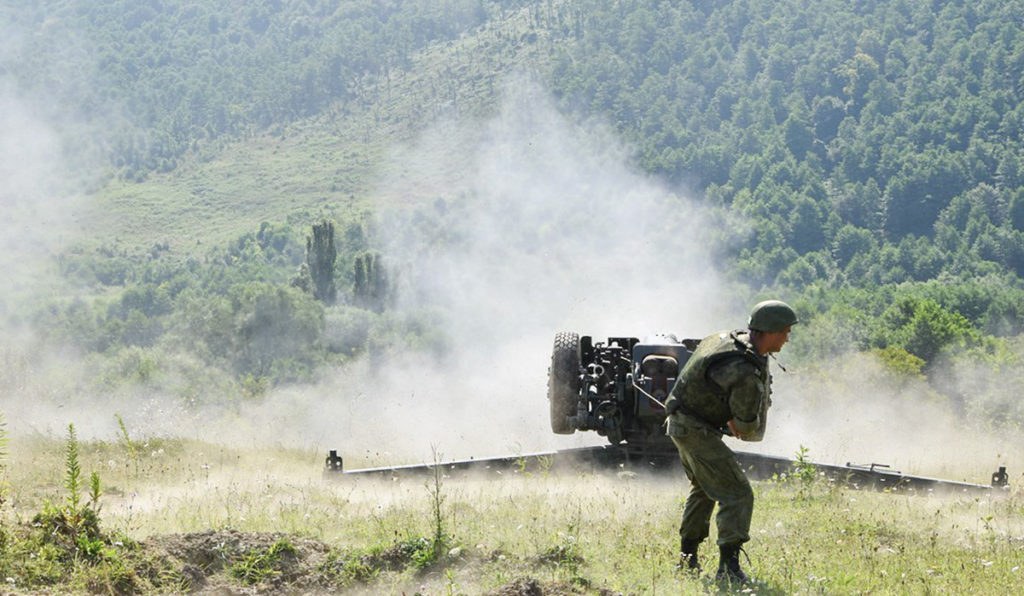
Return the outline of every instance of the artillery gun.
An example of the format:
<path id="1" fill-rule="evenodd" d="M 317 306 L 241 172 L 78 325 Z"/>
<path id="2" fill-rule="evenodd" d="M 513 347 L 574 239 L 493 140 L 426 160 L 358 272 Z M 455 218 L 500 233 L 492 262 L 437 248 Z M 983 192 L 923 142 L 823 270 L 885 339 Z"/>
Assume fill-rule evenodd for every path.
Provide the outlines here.
<path id="1" fill-rule="evenodd" d="M 642 454 L 640 458 L 661 463 L 677 460 L 675 447 L 664 433 L 665 404 L 678 376 L 701 340 L 695 339 L 679 339 L 673 334 L 658 334 L 642 339 L 631 337 L 613 337 L 601 342 L 573 332 L 560 332 L 555 335 L 548 381 L 548 394 L 551 430 L 557 434 L 571 434 L 592 429 L 628 454 Z M 808 465 L 830 480 L 857 486 L 870 486 L 883 489 L 905 488 L 918 489 L 950 488 L 973 489 L 1006 488 L 1010 482 L 1005 467 L 1001 467 L 991 476 L 991 486 L 902 474 L 885 464 L 854 464 L 847 462 L 845 466 L 802 461 L 799 465 Z M 754 478 L 767 478 L 792 471 L 797 462 L 790 459 L 740 451 L 734 451 L 739 462 Z"/>
<path id="2" fill-rule="evenodd" d="M 664 405 L 679 373 L 700 341 L 695 339 L 679 340 L 672 334 L 659 334 L 641 340 L 634 337 L 612 337 L 605 341 L 595 342 L 592 337 L 570 332 L 559 332 L 555 337 L 548 383 L 551 430 L 557 434 L 571 434 L 577 431 L 593 430 L 613 444 L 623 443 L 642 449 L 656 448 L 674 450 L 670 441 L 665 437 L 663 424 L 666 416 Z"/>
<path id="3" fill-rule="evenodd" d="M 679 374 L 701 340 L 678 338 L 670 334 L 660 334 L 641 339 L 633 337 L 610 337 L 603 341 L 571 332 L 560 332 L 555 335 L 548 377 L 548 396 L 551 431 L 564 435 L 590 430 L 607 438 L 609 445 L 563 449 L 554 451 L 431 463 L 344 470 L 342 456 L 331 450 L 325 461 L 324 475 L 332 478 L 353 475 L 405 476 L 432 472 L 440 467 L 447 473 L 466 471 L 501 474 L 506 471 L 566 469 L 667 471 L 680 466 L 677 450 L 664 432 L 665 411 L 664 404 Z M 827 480 L 859 488 L 872 488 L 881 490 L 983 492 L 1009 487 L 1009 477 L 1004 466 L 991 475 L 991 484 L 980 484 L 904 474 L 884 464 L 828 464 L 740 451 L 735 451 L 738 462 L 753 479 L 769 479 L 809 467 Z"/>

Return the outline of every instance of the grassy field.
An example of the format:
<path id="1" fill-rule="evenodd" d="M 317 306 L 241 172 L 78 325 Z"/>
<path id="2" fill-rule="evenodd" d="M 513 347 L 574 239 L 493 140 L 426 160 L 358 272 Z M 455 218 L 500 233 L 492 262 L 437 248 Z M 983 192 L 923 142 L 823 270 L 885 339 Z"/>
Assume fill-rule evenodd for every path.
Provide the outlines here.
<path id="1" fill-rule="evenodd" d="M 69 440 L 34 436 L 10 438 L 5 461 L 2 568 L 7 592 L 157 593 L 190 589 L 205 593 L 504 594 L 691 594 L 721 591 L 708 576 L 683 576 L 673 569 L 685 480 L 629 474 L 508 473 L 489 477 L 439 477 L 390 480 L 353 477 L 328 482 L 321 475 L 322 454 L 290 449 L 241 449 L 178 439 L 122 440 L 78 444 L 81 485 L 80 507 L 98 509 L 103 542 L 92 555 L 82 544 L 61 547 L 57 529 L 42 537 L 47 505 L 68 508 Z M 755 483 L 757 501 L 748 567 L 758 579 L 747 594 L 1009 593 L 1022 579 L 1020 554 L 1024 545 L 1024 495 L 1020 488 L 986 496 L 884 494 L 791 479 Z M 86 504 L 91 473 L 96 472 L 103 488 L 97 505 Z M 705 546 L 702 556 L 705 569 L 714 568 L 718 555 Z"/>
<path id="2" fill-rule="evenodd" d="M 409 184 L 421 188 L 445 172 L 410 171 L 400 152 L 433 124 L 457 120 L 470 126 L 492 112 L 499 101 L 506 73 L 541 72 L 553 53 L 552 41 L 542 37 L 529 43 L 515 41 L 528 27 L 528 12 L 509 13 L 500 25 L 489 25 L 454 41 L 435 44 L 413 57 L 408 68 L 392 70 L 388 76 L 367 76 L 353 83 L 353 97 L 314 117 L 251 132 L 242 138 L 217 140 L 196 147 L 175 170 L 165 173 L 152 173 L 141 181 L 110 178 L 99 185 L 77 223 L 90 242 L 146 249 L 156 242 L 167 242 L 173 252 L 190 254 L 196 246 L 222 243 L 258 229 L 260 222 L 295 220 L 302 224 L 324 216 L 344 219 L 351 211 L 371 208 L 376 211 L 409 204 L 410 197 L 396 191 L 402 179 L 417 176 Z M 467 151 L 453 145 L 451 151 Z"/>

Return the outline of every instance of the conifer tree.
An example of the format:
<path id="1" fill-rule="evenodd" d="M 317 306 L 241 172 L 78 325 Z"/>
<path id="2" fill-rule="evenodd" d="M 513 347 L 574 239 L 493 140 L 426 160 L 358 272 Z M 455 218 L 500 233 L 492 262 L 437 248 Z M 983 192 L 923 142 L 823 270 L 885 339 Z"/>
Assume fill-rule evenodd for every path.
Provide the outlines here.
<path id="1" fill-rule="evenodd" d="M 334 229 L 333 223 L 325 220 L 318 224 L 314 224 L 312 230 L 312 236 L 307 236 L 306 257 L 310 275 L 312 279 L 314 296 L 326 305 L 335 304 L 337 294 L 334 276 L 334 268 L 337 255 L 335 246 Z"/>

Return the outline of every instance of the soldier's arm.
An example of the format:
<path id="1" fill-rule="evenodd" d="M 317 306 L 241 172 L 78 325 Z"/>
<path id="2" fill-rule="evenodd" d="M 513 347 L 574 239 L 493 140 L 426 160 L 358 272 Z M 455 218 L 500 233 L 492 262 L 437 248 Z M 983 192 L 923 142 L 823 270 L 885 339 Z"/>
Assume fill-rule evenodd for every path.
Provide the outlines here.
<path id="1" fill-rule="evenodd" d="M 761 424 L 762 398 L 766 390 L 756 368 L 749 362 L 742 360 L 731 360 L 710 370 L 707 376 L 727 392 L 729 405 L 733 418 L 727 423 L 734 436 L 743 438 L 757 431 Z"/>

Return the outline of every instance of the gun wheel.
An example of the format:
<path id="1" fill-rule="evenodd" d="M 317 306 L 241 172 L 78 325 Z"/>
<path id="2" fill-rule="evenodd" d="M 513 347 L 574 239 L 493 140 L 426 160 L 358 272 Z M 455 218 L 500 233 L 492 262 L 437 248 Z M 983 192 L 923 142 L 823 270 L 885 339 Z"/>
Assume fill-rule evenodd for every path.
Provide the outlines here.
<path id="1" fill-rule="evenodd" d="M 555 337 L 548 383 L 548 397 L 550 404 L 550 417 L 552 431 L 557 434 L 571 434 L 576 430 L 569 422 L 569 417 L 575 415 L 579 398 L 581 355 L 580 338 L 577 333 L 559 332 Z"/>

